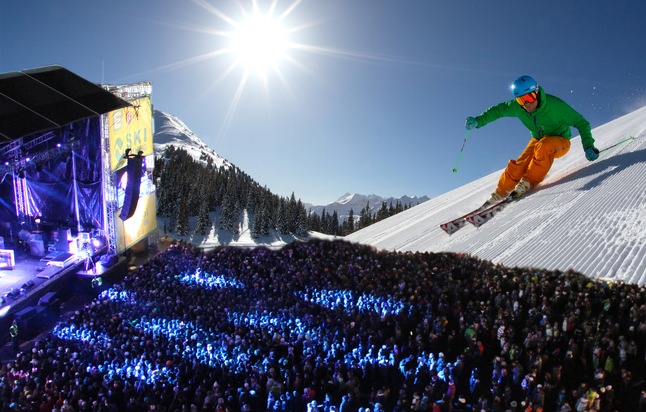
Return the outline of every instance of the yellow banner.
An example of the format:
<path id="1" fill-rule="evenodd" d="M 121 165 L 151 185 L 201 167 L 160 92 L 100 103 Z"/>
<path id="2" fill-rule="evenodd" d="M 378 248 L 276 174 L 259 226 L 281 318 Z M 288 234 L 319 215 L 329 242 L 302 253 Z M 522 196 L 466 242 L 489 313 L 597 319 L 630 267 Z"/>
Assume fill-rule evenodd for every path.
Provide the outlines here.
<path id="1" fill-rule="evenodd" d="M 110 149 L 110 166 L 112 171 L 127 165 L 124 156 L 126 149 L 131 149 L 131 154 L 136 154 L 141 150 L 144 156 L 152 154 L 154 149 L 153 142 L 152 109 L 150 97 L 143 97 L 132 102 L 132 106 L 117 110 L 108 113 L 108 122 Z"/>
<path id="2" fill-rule="evenodd" d="M 121 210 L 120 208 L 115 214 L 115 223 L 117 235 L 117 252 L 120 253 L 131 247 L 157 229 L 156 210 L 156 197 L 154 192 L 149 195 L 145 196 L 139 198 L 134 215 L 125 221 L 122 221 L 119 217 Z"/>

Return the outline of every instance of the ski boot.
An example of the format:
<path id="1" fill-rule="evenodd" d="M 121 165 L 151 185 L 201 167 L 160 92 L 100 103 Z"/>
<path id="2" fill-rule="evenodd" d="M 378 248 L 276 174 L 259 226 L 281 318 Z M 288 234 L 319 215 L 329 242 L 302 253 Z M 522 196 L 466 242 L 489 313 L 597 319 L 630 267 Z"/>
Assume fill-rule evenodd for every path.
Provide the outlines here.
<path id="1" fill-rule="evenodd" d="M 510 193 L 509 197 L 512 199 L 518 199 L 532 188 L 531 184 L 526 181 L 522 180 L 516 185 L 516 186 L 514 190 Z"/>

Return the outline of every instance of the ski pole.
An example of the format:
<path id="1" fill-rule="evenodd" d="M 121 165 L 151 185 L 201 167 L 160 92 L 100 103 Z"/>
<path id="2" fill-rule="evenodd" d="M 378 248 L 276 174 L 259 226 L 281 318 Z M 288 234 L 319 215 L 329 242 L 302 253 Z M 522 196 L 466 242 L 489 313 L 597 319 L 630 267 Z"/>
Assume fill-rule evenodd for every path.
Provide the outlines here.
<path id="1" fill-rule="evenodd" d="M 631 140 L 633 140 L 636 138 L 633 136 L 631 136 L 614 144 L 599 151 L 600 153 L 604 152 L 621 144 Z"/>
<path id="2" fill-rule="evenodd" d="M 452 171 L 454 172 L 452 173 L 457 173 L 457 167 L 459 162 L 469 135 L 469 130 L 467 130 L 465 136 L 462 146 L 458 155 L 458 157 L 455 166 Z"/>

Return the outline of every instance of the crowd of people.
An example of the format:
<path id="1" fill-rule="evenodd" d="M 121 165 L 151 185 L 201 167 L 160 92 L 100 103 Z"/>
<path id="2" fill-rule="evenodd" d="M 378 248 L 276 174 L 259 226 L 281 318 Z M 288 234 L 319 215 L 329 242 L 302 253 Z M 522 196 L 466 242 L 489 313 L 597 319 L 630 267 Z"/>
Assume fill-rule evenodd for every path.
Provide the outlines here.
<path id="1" fill-rule="evenodd" d="M 576 273 L 501 266 L 466 255 L 442 253 L 396 253 L 341 241 L 293 242 L 279 250 L 221 247 L 207 253 L 180 241 L 112 284 L 104 283 L 105 289 L 88 305 L 62 321 L 46 336 L 0 369 L 0 411 L 319 411 L 323 412 L 428 411 L 646 411 L 646 294 L 643 286 L 597 281 Z"/>

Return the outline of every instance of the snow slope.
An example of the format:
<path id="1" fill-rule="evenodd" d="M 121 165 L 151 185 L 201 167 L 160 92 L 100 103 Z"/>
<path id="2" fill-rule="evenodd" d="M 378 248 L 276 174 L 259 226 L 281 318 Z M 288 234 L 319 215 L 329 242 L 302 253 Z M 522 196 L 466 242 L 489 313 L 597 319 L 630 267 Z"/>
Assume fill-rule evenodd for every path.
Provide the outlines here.
<path id="1" fill-rule="evenodd" d="M 573 138 L 570 152 L 563 158 L 557 159 L 544 182 L 518 202 L 512 203 L 489 222 L 479 228 L 468 225 L 450 236 L 440 229 L 440 224 L 466 213 L 482 204 L 495 188 L 501 170 L 350 235 L 344 239 L 352 242 L 371 245 L 378 249 L 404 251 L 453 252 L 466 253 L 509 266 L 527 266 L 552 270 L 573 269 L 589 276 L 646 285 L 646 106 L 631 113 L 594 129 L 593 134 L 600 151 L 632 135 L 635 139 L 604 151 L 597 161 L 589 162 L 585 159 L 579 137 Z"/>

